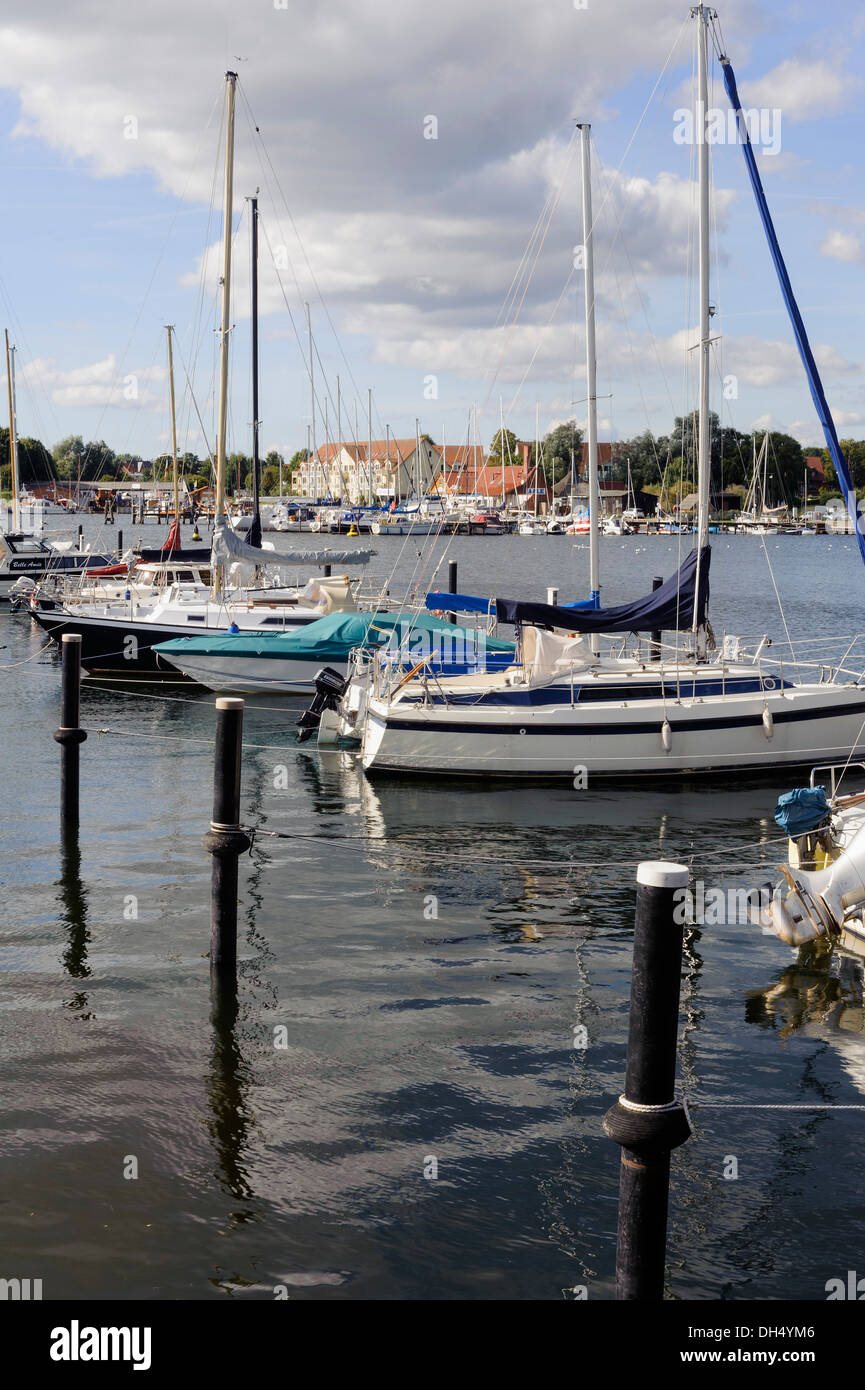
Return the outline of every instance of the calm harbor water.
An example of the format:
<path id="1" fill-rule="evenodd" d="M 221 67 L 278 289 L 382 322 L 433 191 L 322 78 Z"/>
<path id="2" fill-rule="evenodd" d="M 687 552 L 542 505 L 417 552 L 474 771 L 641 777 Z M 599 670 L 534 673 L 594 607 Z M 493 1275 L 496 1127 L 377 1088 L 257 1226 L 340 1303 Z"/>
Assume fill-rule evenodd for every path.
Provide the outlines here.
<path id="1" fill-rule="evenodd" d="M 591 1300 L 613 1296 L 618 1158 L 600 1120 L 623 1086 L 636 862 L 659 856 L 685 860 L 708 885 L 759 885 L 785 856 L 771 813 L 790 780 L 658 787 L 541 788 L 365 779 L 353 754 L 297 746 L 292 726 L 303 701 L 259 698 L 246 711 L 243 820 L 261 831 L 241 867 L 239 1019 L 230 1035 L 212 1027 L 208 996 L 209 860 L 200 843 L 210 817 L 214 697 L 193 688 L 125 690 L 84 683 L 81 840 L 61 853 L 58 824 L 59 659 L 26 615 L 0 617 L 4 793 L 0 1023 L 3 1276 L 42 1278 L 44 1298 L 272 1299 L 279 1284 L 295 1299 L 569 1299 L 584 1285 Z M 862 1264 L 865 1204 L 856 1184 L 863 1110 L 730 1110 L 737 1105 L 865 1104 L 865 1023 L 860 965 L 842 958 L 803 960 L 751 924 L 690 929 L 683 975 L 680 1071 L 697 1137 L 673 1156 L 668 1295 L 678 1299 L 824 1299 L 826 1281 Z M 719 538 L 714 547 L 711 612 L 715 630 L 784 635 L 765 560 L 770 557 L 793 639 L 859 631 L 865 578 L 853 538 Z M 568 537 L 443 540 L 464 591 L 542 598 L 551 583 L 565 600 L 587 592 L 588 550 Z M 679 537 L 602 541 L 604 603 L 635 596 L 676 567 Z M 398 567 L 391 592 L 431 578 L 418 542 L 375 537 L 377 574 Z M 319 545 L 319 537 L 281 537 L 278 544 Z M 574 1025 L 586 1026 L 588 1047 L 573 1048 Z"/>

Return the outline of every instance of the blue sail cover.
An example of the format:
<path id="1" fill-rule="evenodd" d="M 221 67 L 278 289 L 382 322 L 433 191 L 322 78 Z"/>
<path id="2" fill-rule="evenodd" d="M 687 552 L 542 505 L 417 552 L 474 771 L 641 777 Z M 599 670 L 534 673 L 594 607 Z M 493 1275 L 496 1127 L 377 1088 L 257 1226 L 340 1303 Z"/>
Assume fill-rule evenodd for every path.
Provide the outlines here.
<path id="1" fill-rule="evenodd" d="M 865 543 L 856 496 L 846 459 L 840 448 L 832 416 L 794 294 L 772 221 L 744 117 L 732 67 L 728 59 L 722 55 L 721 62 L 724 82 L 728 97 L 736 114 L 739 133 L 747 168 L 783 296 L 792 324 L 799 353 L 805 369 L 812 397 L 826 440 L 829 452 L 846 497 L 848 511 L 854 526 L 861 555 L 865 562 Z"/>
<path id="2" fill-rule="evenodd" d="M 699 607 L 697 617 L 697 626 L 705 624 L 709 597 L 709 570 L 711 551 L 707 544 L 700 553 L 694 549 L 687 557 L 677 572 L 650 594 L 633 602 L 606 609 L 568 607 L 503 599 L 496 600 L 496 619 L 503 623 L 525 623 L 572 632 L 589 632 L 610 633 L 689 629 L 693 626 L 695 595 L 699 575 Z"/>
<path id="3" fill-rule="evenodd" d="M 427 609 L 436 612 L 460 612 L 490 614 L 494 611 L 496 600 L 482 597 L 463 595 L 447 592 L 432 591 L 427 594 L 425 602 Z M 561 606 L 568 608 L 585 608 L 596 609 L 600 606 L 593 598 Z"/>
<path id="4" fill-rule="evenodd" d="M 448 592 L 442 592 L 432 591 L 427 594 L 425 602 L 427 609 L 436 612 L 467 612 L 489 614 L 493 611 L 494 600 L 485 598 Z"/>

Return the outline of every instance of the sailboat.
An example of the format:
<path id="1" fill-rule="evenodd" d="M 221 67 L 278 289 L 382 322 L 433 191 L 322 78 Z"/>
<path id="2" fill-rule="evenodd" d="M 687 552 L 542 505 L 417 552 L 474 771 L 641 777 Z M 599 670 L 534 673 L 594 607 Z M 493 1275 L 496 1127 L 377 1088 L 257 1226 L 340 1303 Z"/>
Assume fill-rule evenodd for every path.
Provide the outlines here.
<path id="1" fill-rule="evenodd" d="M 710 25 L 720 56 L 725 84 L 737 118 L 748 170 L 811 389 L 839 477 L 850 480 L 773 227 L 728 58 L 721 51 L 714 10 L 699 4 L 690 13 L 698 21 L 696 115 L 699 192 L 699 360 L 697 545 L 675 574 L 649 596 L 605 610 L 598 606 L 597 403 L 595 383 L 591 216 L 585 216 L 590 185 L 588 130 L 583 126 L 583 176 L 591 541 L 589 606 L 564 606 L 498 598 L 496 619 L 517 629 L 518 659 L 510 669 L 491 676 L 407 681 L 372 662 L 361 734 L 363 765 L 367 771 L 510 777 L 573 777 L 575 768 L 590 776 L 674 775 L 764 768 L 847 756 L 865 729 L 865 689 L 860 672 L 843 664 L 796 663 L 783 646 L 780 661 L 765 639 L 752 652 L 743 641 L 729 636 L 717 652 L 709 622 L 710 342 L 710 203 L 708 119 L 708 42 Z M 636 635 L 634 648 L 628 655 L 600 655 L 600 635 Z M 686 647 L 664 645 L 663 632 L 687 633 Z M 428 605 L 457 607 L 442 595 L 429 595 Z"/>
<path id="2" fill-rule="evenodd" d="M 22 530 L 14 361 L 15 347 L 11 345 L 7 328 L 5 338 L 9 422 L 9 453 L 11 476 L 11 493 L 10 526 L 0 534 L 0 607 L 16 606 L 22 591 L 22 584 L 31 586 L 48 574 L 55 577 L 80 575 L 90 568 L 101 568 L 112 563 L 112 556 L 94 552 L 73 540 L 51 539 Z M 31 513 L 40 514 L 39 507 L 30 507 Z"/>
<path id="3" fill-rule="evenodd" d="M 58 604 L 52 597 L 50 609 L 38 604 L 30 609 L 35 621 L 58 642 L 64 632 L 82 635 L 81 662 L 89 671 L 128 675 L 164 672 L 152 648 L 181 635 L 204 636 L 234 627 L 244 631 L 283 631 L 307 624 L 331 613 L 358 609 L 347 574 L 316 576 L 304 585 L 288 585 L 283 570 L 297 565 L 311 570 L 326 564 L 366 564 L 370 551 L 280 552 L 263 548 L 258 522 L 258 546 L 240 538 L 227 522 L 225 502 L 233 196 L 235 90 L 237 75 L 230 71 L 226 75 L 226 110 L 220 370 L 213 542 L 210 569 L 212 582 L 209 592 L 196 582 L 174 584 L 168 592 L 143 602 L 130 588 L 121 602 Z M 257 298 L 253 315 L 254 459 L 258 458 Z M 253 288 L 257 295 L 257 204 L 253 221 Z M 176 439 L 173 434 L 175 466 L 175 537 L 179 540 L 179 516 L 177 496 Z M 254 482 L 255 515 L 258 519 L 257 481 Z M 260 578 L 265 564 L 271 572 L 271 579 Z M 237 581 L 253 576 L 252 584 Z M 173 374 L 170 381 L 173 413 Z"/>

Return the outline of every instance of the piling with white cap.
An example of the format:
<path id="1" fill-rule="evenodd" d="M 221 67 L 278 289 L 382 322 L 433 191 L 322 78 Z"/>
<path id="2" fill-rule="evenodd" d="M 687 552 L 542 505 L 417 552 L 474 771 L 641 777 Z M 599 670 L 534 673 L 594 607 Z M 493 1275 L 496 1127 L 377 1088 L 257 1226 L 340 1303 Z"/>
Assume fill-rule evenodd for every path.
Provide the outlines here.
<path id="1" fill-rule="evenodd" d="M 684 1106 L 674 1095 L 685 893 L 689 876 L 686 866 L 659 861 L 642 862 L 637 870 L 637 893 L 625 1092 L 604 1118 L 604 1131 L 621 1146 L 620 1190 L 615 1289 L 619 1300 L 661 1301 L 663 1294 L 671 1150 L 690 1138 L 690 1128 Z"/>
<path id="2" fill-rule="evenodd" d="M 212 855 L 211 900 L 211 935 L 210 958 L 212 972 L 235 972 L 237 956 L 237 896 L 239 855 L 250 847 L 251 841 L 239 822 L 241 778 L 242 736 L 244 701 L 238 698 L 221 697 L 216 700 L 217 723 L 215 745 L 213 814 L 209 832 L 204 838 L 204 847 Z"/>
<path id="3" fill-rule="evenodd" d="M 79 821 L 79 748 L 88 736 L 80 726 L 81 634 L 63 633 L 61 641 L 62 664 L 61 725 L 52 736 L 61 747 L 61 823 L 64 829 L 76 829 Z"/>

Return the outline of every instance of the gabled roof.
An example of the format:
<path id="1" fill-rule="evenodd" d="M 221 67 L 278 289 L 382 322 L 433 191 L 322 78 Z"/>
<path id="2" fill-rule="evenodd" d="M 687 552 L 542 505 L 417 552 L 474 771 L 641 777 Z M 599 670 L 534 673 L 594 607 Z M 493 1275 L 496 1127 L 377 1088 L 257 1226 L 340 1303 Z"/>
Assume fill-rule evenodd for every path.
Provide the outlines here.
<path id="1" fill-rule="evenodd" d="M 449 491 L 456 491 L 466 495 L 478 493 L 490 497 L 512 494 L 527 484 L 527 470 L 524 464 L 508 466 L 483 466 L 479 468 L 476 475 L 473 469 L 457 468 L 446 470 L 444 474 L 444 487 Z"/>
<path id="2" fill-rule="evenodd" d="M 341 450 L 357 464 L 368 464 L 370 456 L 368 441 L 352 441 L 342 443 L 332 442 L 319 446 L 314 456 L 322 467 L 332 465 L 339 457 Z M 397 465 L 414 451 L 416 444 L 415 438 L 401 439 L 391 437 L 389 441 L 385 439 L 371 441 L 372 461 L 380 463 L 389 462 L 392 466 Z"/>

